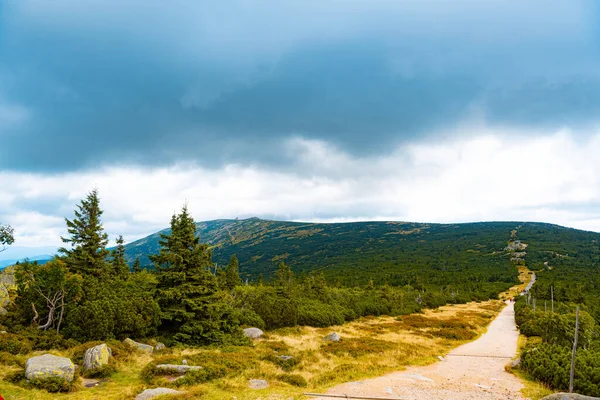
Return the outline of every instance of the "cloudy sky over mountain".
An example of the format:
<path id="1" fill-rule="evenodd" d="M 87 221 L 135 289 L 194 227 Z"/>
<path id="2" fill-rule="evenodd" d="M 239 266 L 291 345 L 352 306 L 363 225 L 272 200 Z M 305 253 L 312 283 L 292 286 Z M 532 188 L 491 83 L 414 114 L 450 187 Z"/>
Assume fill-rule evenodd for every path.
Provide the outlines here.
<path id="1" fill-rule="evenodd" d="M 535 220 L 600 231 L 600 7 L 596 1 L 564 1 L 394 0 L 184 1 L 63 0 L 52 2 L 22 0 L 0 2 L 0 223 L 13 225 L 20 246 L 57 245 L 77 202 L 93 187 L 100 189 L 107 232 L 133 240 L 166 226 L 172 213 L 186 201 L 197 220 L 256 216 L 268 218 L 319 221 L 386 219 L 435 222 L 497 220 Z"/>

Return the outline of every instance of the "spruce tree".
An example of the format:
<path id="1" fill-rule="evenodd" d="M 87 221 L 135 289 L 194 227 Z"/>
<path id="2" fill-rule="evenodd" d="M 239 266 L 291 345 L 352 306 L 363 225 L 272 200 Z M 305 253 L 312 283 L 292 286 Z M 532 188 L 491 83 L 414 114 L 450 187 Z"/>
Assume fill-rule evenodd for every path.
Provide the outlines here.
<path id="1" fill-rule="evenodd" d="M 133 272 L 141 272 L 142 270 L 141 264 L 139 256 L 137 256 L 133 264 L 132 268 Z"/>
<path id="2" fill-rule="evenodd" d="M 235 254 L 231 256 L 231 257 L 228 265 L 225 270 L 225 285 L 226 289 L 231 290 L 237 286 L 241 284 L 241 280 L 239 272 L 239 262 Z"/>
<path id="3" fill-rule="evenodd" d="M 69 270 L 73 273 L 78 273 L 84 275 L 92 275 L 98 277 L 105 276 L 108 272 L 108 266 L 106 260 L 109 252 L 106 248 L 108 241 L 108 236 L 104 231 L 101 220 L 103 212 L 100 208 L 98 193 L 95 188 L 87 195 L 86 199 L 82 200 L 74 212 L 75 216 L 73 220 L 65 219 L 70 237 L 66 238 L 61 237 L 62 241 L 71 245 L 71 249 L 60 248 L 59 253 L 63 254 L 68 261 Z"/>
<path id="4" fill-rule="evenodd" d="M 212 254 L 207 244 L 202 244 L 196 234 L 196 226 L 185 205 L 180 214 L 172 217 L 170 234 L 162 234 L 160 242 L 161 248 L 159 254 L 149 257 L 156 265 L 158 282 L 156 296 L 161 312 L 161 322 L 160 331 L 172 337 L 173 341 L 190 345 L 200 345 L 224 342 L 232 338 L 232 334 L 239 335 L 239 328 L 233 316 L 235 311 L 223 300 L 222 293 L 218 292 L 217 278 L 208 270 L 212 265 Z"/>
<path id="5" fill-rule="evenodd" d="M 125 280 L 128 276 L 130 271 L 129 266 L 125 258 L 125 250 L 123 237 L 120 235 L 116 241 L 117 246 L 112 250 L 112 270 L 113 275 L 118 277 Z"/>

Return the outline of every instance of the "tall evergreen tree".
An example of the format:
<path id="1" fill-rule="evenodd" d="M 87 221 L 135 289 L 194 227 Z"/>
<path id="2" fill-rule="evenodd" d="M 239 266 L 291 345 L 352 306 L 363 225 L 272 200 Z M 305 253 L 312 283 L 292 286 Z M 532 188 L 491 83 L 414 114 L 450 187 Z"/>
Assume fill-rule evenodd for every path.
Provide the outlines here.
<path id="1" fill-rule="evenodd" d="M 235 254 L 232 255 L 228 264 L 225 270 L 225 286 L 228 290 L 232 290 L 237 286 L 241 284 L 241 280 L 239 272 L 239 262 Z"/>
<path id="2" fill-rule="evenodd" d="M 132 268 L 133 272 L 141 272 L 142 270 L 141 264 L 139 256 L 137 256 L 133 264 Z"/>
<path id="3" fill-rule="evenodd" d="M 212 265 L 212 254 L 207 244 L 202 244 L 196 234 L 196 226 L 185 205 L 180 214 L 172 216 L 170 234 L 162 234 L 160 242 L 161 248 L 159 254 L 149 257 L 156 265 L 158 281 L 156 298 L 161 309 L 161 325 L 160 330 L 171 336 L 175 342 L 196 345 L 224 342 L 231 338 L 231 334 L 240 334 L 234 316 L 234 310 L 223 300 L 222 293 L 218 292 L 217 278 L 208 270 Z"/>
<path id="4" fill-rule="evenodd" d="M 126 279 L 128 276 L 130 271 L 129 266 L 125 258 L 125 249 L 123 237 L 120 235 L 116 241 L 117 246 L 112 250 L 112 267 L 114 276 L 120 277 L 122 279 Z"/>
<path id="5" fill-rule="evenodd" d="M 61 237 L 62 241 L 71 245 L 71 249 L 60 248 L 59 253 L 63 254 L 68 260 L 68 265 L 71 272 L 84 275 L 105 276 L 108 271 L 108 265 L 106 261 L 109 252 L 106 248 L 108 241 L 108 236 L 104 231 L 101 220 L 103 212 L 100 208 L 99 203 L 98 190 L 94 189 L 87 195 L 86 199 L 82 200 L 74 212 L 75 216 L 73 220 L 65 219 L 70 237 L 66 238 Z"/>

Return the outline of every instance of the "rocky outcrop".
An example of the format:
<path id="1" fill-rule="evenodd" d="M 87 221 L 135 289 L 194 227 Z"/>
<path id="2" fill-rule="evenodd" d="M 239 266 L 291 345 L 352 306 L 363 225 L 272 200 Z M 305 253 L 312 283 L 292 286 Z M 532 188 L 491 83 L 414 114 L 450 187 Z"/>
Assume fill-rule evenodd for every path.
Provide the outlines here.
<path id="1" fill-rule="evenodd" d="M 593 397 L 587 396 L 571 393 L 556 393 L 551 395 L 550 395 L 543 398 L 542 400 L 600 400 L 600 397 Z"/>
<path id="2" fill-rule="evenodd" d="M 269 386 L 267 381 L 265 380 L 264 380 L 253 379 L 249 381 L 249 388 L 254 389 L 263 389 L 268 387 Z"/>
<path id="3" fill-rule="evenodd" d="M 148 389 L 139 394 L 135 397 L 135 400 L 148 400 L 161 395 L 174 394 L 183 394 L 183 392 L 167 388 L 155 388 L 153 389 Z"/>
<path id="4" fill-rule="evenodd" d="M 127 338 L 122 342 L 125 344 L 135 348 L 143 352 L 150 354 L 152 353 L 154 349 L 153 346 L 137 342 L 129 338 Z"/>
<path id="5" fill-rule="evenodd" d="M 244 335 L 249 338 L 253 339 L 257 339 L 263 336 L 264 332 L 260 329 L 259 328 L 251 327 L 252 328 L 248 328 L 244 329 Z"/>
<path id="6" fill-rule="evenodd" d="M 25 375 L 27 380 L 37 379 L 42 380 L 55 377 L 62 378 L 69 382 L 73 381 L 74 375 L 75 367 L 72 361 L 68 358 L 55 356 L 50 354 L 44 354 L 44 355 L 33 357 L 26 361 Z"/>
<path id="7" fill-rule="evenodd" d="M 324 340 L 333 342 L 337 342 L 341 339 L 340 335 L 336 332 L 334 332 L 324 337 Z"/>
<path id="8" fill-rule="evenodd" d="M 112 354 L 111 350 L 106 344 L 103 344 L 87 349 L 84 355 L 83 367 L 84 371 L 97 369 L 105 365 L 107 365 Z"/>
<path id="9" fill-rule="evenodd" d="M 198 370 L 203 368 L 200 366 L 179 365 L 173 364 L 160 364 L 156 366 L 156 369 L 171 372 L 175 372 L 180 374 L 184 374 L 189 371 L 192 370 Z"/>

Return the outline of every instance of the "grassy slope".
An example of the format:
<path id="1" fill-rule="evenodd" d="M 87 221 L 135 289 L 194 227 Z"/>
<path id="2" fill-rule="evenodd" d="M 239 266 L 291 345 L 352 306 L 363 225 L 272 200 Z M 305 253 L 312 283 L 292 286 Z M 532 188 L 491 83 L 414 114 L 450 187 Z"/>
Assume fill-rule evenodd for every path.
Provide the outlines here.
<path id="1" fill-rule="evenodd" d="M 181 398 L 225 399 L 304 398 L 301 394 L 307 391 L 322 391 L 338 383 L 378 376 L 411 365 L 424 365 L 437 361 L 436 356 L 446 354 L 449 350 L 478 336 L 485 331 L 486 327 L 504 305 L 498 301 L 487 302 L 443 307 L 420 314 L 405 316 L 400 320 L 390 317 L 365 318 L 336 327 L 326 328 L 296 327 L 271 331 L 264 338 L 256 341 L 254 347 L 238 347 L 223 349 L 172 349 L 163 354 L 149 355 L 137 353 L 119 355 L 116 365 L 118 372 L 96 388 L 86 389 L 80 386 L 76 392 L 67 394 L 52 394 L 39 390 L 24 389 L 0 379 L 0 393 L 7 399 L 38 400 L 58 399 L 89 400 L 101 398 L 107 400 L 132 398 L 146 388 L 171 385 L 161 377 L 156 377 L 150 382 L 144 382 L 139 373 L 150 362 L 160 363 L 165 362 L 180 364 L 185 358 L 193 365 L 216 365 L 225 366 L 231 370 L 227 377 L 200 384 L 182 387 L 187 394 Z M 299 362 L 288 371 L 275 364 L 278 355 L 293 355 Z M 299 387 L 280 381 L 281 377 L 290 374 L 302 376 L 308 383 L 308 387 Z M 252 390 L 247 387 L 249 379 L 267 379 L 271 386 L 265 390 Z M 344 340 L 337 343 L 326 343 L 321 338 L 332 331 L 338 331 Z M 0 365 L 0 378 L 13 371 L 18 370 L 15 366 Z M 71 350 L 56 354 L 74 357 Z M 23 362 L 27 357 L 21 356 Z"/>

